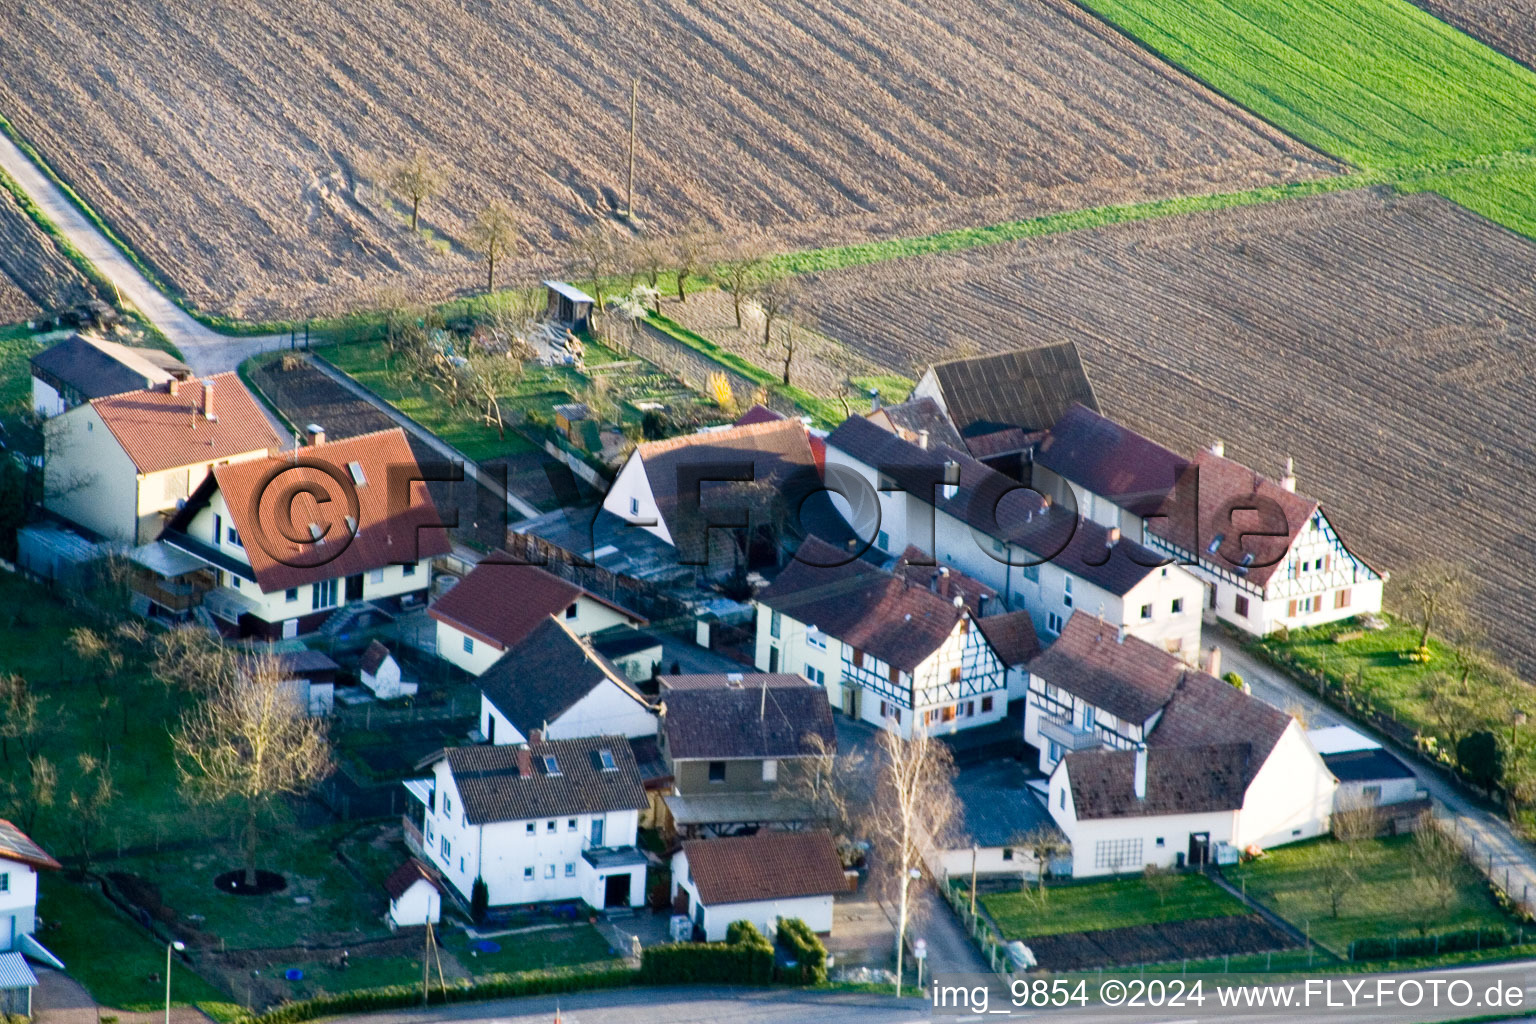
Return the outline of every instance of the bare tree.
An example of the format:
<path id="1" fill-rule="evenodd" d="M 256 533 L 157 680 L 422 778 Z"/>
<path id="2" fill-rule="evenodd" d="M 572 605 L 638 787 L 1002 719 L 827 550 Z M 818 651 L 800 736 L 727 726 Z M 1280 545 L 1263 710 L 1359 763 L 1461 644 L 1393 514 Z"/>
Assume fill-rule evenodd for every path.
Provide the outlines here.
<path id="1" fill-rule="evenodd" d="M 1328 900 L 1331 916 L 1336 919 L 1340 916 L 1345 900 L 1358 883 L 1354 858 L 1345 843 L 1333 842 L 1322 847 L 1317 883 Z"/>
<path id="2" fill-rule="evenodd" d="M 717 239 L 704 223 L 696 220 L 690 222 L 686 228 L 672 239 L 672 253 L 676 274 L 677 299 L 681 302 L 686 300 L 686 285 L 688 278 L 709 264 L 714 251 L 718 246 Z"/>
<path id="3" fill-rule="evenodd" d="M 1045 880 L 1051 861 L 1071 851 L 1070 843 L 1064 835 L 1054 827 L 1042 825 L 1034 828 L 1014 839 L 1011 844 L 1015 847 L 1026 850 L 1030 853 L 1036 865 L 1037 881 L 1037 897 L 1042 900 L 1046 897 Z"/>
<path id="4" fill-rule="evenodd" d="M 763 263 L 762 251 L 748 242 L 738 242 L 729 257 L 717 264 L 714 270 L 715 276 L 732 296 L 736 329 L 743 328 L 743 303 L 750 295 L 753 283 Z"/>
<path id="5" fill-rule="evenodd" d="M 613 309 L 625 325 L 626 347 L 628 354 L 633 355 L 635 339 L 640 329 L 640 323 L 648 317 L 647 300 L 654 306 L 658 304 L 657 293 L 654 287 L 639 285 L 623 296 L 611 297 Z"/>
<path id="6" fill-rule="evenodd" d="M 922 850 L 928 844 L 943 844 L 958 812 L 958 801 L 953 786 L 954 767 L 949 748 L 914 724 L 914 738 L 905 741 L 893 728 L 882 729 L 877 737 L 874 764 L 875 787 L 862 822 L 876 854 L 875 882 L 897 906 L 896 963 L 896 993 L 900 995 L 906 931 L 915 914 L 911 895 L 912 881 L 921 876 Z"/>
<path id="7" fill-rule="evenodd" d="M 571 258 L 575 267 L 590 280 L 592 294 L 595 300 L 596 310 L 600 313 L 605 311 L 602 290 L 603 281 L 612 274 L 619 257 L 619 250 L 612 232 L 600 222 L 595 222 L 577 234 L 571 244 Z"/>
<path id="8" fill-rule="evenodd" d="M 634 271 L 644 277 L 650 289 L 655 292 L 659 303 L 659 286 L 661 275 L 673 263 L 673 253 L 671 240 L 644 233 L 637 239 L 631 248 L 631 264 Z"/>
<path id="9" fill-rule="evenodd" d="M 1426 647 L 1432 631 L 1439 627 L 1449 632 L 1467 619 L 1467 604 L 1476 592 L 1476 580 L 1461 562 L 1428 558 L 1392 579 L 1392 597 L 1398 613 L 1414 622 L 1419 628 L 1418 648 Z"/>
<path id="10" fill-rule="evenodd" d="M 795 287 L 791 279 L 785 274 L 774 272 L 759 277 L 753 291 L 753 296 L 764 317 L 764 326 L 763 343 L 765 347 L 771 344 L 773 326 L 780 317 L 786 315 L 794 301 Z"/>
<path id="11" fill-rule="evenodd" d="M 14 673 L 0 677 L 0 759 L 10 761 L 10 746 L 13 740 L 24 758 L 31 758 L 35 753 L 35 748 L 44 720 L 42 714 L 43 697 L 34 692 L 27 680 L 20 674 Z"/>
<path id="12" fill-rule="evenodd" d="M 1143 881 L 1157 899 L 1160 906 L 1165 905 L 1169 897 L 1178 884 L 1178 878 L 1170 869 L 1151 864 L 1147 864 L 1143 870 Z"/>
<path id="13" fill-rule="evenodd" d="M 418 229 L 420 205 L 427 199 L 440 193 L 446 183 L 446 177 L 426 152 L 419 150 L 408 159 L 397 162 L 389 167 L 387 178 L 388 186 L 411 205 L 410 227 L 413 232 Z"/>
<path id="14" fill-rule="evenodd" d="M 58 782 L 58 771 L 49 759 L 42 755 L 36 755 L 28 759 L 28 770 L 25 785 L 20 784 L 14 779 L 0 780 L 0 816 L 19 823 L 23 831 L 31 832 L 41 811 L 55 805 Z"/>
<path id="15" fill-rule="evenodd" d="M 172 741 L 181 783 L 193 798 L 207 804 L 234 804 L 244 816 L 245 875 L 246 885 L 254 885 L 261 825 L 273 819 L 283 797 L 305 795 L 330 772 L 331 758 L 323 721 L 311 718 L 284 682 L 279 658 L 269 652 L 246 656 L 232 651 L 227 656 L 238 661 L 234 671 L 219 672 L 221 683 L 185 713 Z"/>
<path id="16" fill-rule="evenodd" d="M 86 752 L 77 755 L 78 779 L 67 796 L 65 821 L 72 845 L 79 859 L 81 874 L 89 873 L 93 860 L 92 852 L 104 826 L 107 808 L 116 800 L 117 791 L 110 759 L 94 757 Z"/>
<path id="17" fill-rule="evenodd" d="M 784 795 L 807 804 L 813 820 L 823 823 L 837 835 L 845 836 L 855 831 L 860 817 L 858 795 L 852 788 L 856 781 L 866 777 L 867 759 L 861 750 L 839 753 L 835 741 L 829 741 L 815 733 L 807 733 L 802 740 L 806 755 L 786 762 L 780 776 L 779 789 Z"/>
<path id="18" fill-rule="evenodd" d="M 497 428 L 500 441 L 506 440 L 506 428 L 500 399 L 511 392 L 524 375 L 523 363 L 509 353 L 489 352 L 471 347 L 465 357 L 465 363 L 457 369 L 465 382 L 464 393 L 484 423 Z"/>
<path id="19" fill-rule="evenodd" d="M 1413 909 L 1420 933 L 1424 934 L 1432 924 L 1443 919 L 1457 890 L 1456 879 L 1464 869 L 1463 854 L 1453 839 L 1427 814 L 1414 835 L 1410 905 Z"/>
<path id="20" fill-rule="evenodd" d="M 1383 822 L 1382 810 L 1375 804 L 1357 796 L 1342 795 L 1336 799 L 1330 823 L 1333 836 L 1346 849 L 1352 861 L 1358 861 L 1363 853 L 1364 845 L 1380 834 Z"/>
<path id="21" fill-rule="evenodd" d="M 153 658 L 150 673 L 168 688 L 194 694 L 216 689 L 228 684 L 237 667 L 222 643 L 207 630 L 197 625 L 186 624 L 174 627 L 158 635 L 152 644 Z"/>
<path id="22" fill-rule="evenodd" d="M 505 204 L 493 201 L 484 208 L 471 228 L 470 237 L 472 246 L 483 254 L 487 265 L 486 291 L 491 293 L 495 287 L 495 273 L 497 265 L 512 252 L 517 243 L 518 229 L 515 215 Z"/>

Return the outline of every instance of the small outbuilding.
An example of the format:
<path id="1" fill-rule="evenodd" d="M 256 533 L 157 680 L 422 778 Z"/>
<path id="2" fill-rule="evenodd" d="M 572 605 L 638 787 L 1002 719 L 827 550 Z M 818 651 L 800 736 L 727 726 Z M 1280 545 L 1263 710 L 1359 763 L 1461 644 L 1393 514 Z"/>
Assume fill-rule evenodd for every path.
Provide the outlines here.
<path id="1" fill-rule="evenodd" d="M 403 681 L 400 665 L 382 642 L 374 639 L 365 650 L 360 665 L 360 679 L 363 685 L 382 701 L 414 696 L 418 687 L 416 683 Z"/>
<path id="2" fill-rule="evenodd" d="M 829 832 L 818 830 L 798 832 L 762 832 L 751 836 L 685 841 L 672 861 L 672 896 L 675 909 L 693 919 L 695 936 L 711 942 L 724 940 L 731 922 L 747 920 L 766 935 L 773 935 L 780 919 L 799 918 L 815 933 L 826 935 L 832 931 L 834 897 L 849 890 L 848 881 Z"/>
<path id="3" fill-rule="evenodd" d="M 434 924 L 440 922 L 442 889 L 427 866 L 416 858 L 411 858 L 394 871 L 383 883 L 390 898 L 388 918 L 392 928 L 425 926 L 429 923 Z"/>
<path id="4" fill-rule="evenodd" d="M 567 325 L 572 331 L 583 331 L 589 329 L 591 324 L 591 315 L 595 300 L 580 289 L 561 281 L 547 280 L 543 282 L 547 290 L 548 300 L 546 315 L 552 320 Z"/>
<path id="5" fill-rule="evenodd" d="M 1335 808 L 1340 809 L 1371 807 L 1391 807 L 1396 815 L 1396 805 L 1411 804 L 1428 797 L 1411 768 L 1377 742 L 1346 725 L 1308 731 L 1308 737 L 1328 768 L 1340 782 L 1335 794 Z"/>
<path id="6" fill-rule="evenodd" d="M 38 980 L 21 952 L 0 953 L 0 1020 L 9 1015 L 32 1017 L 32 989 L 38 984 Z"/>

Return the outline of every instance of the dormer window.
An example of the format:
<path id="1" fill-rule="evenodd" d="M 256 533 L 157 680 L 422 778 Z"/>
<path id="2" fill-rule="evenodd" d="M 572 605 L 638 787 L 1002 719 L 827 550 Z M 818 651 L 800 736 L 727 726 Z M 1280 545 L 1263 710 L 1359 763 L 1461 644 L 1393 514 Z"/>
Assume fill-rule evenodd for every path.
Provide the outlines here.
<path id="1" fill-rule="evenodd" d="M 546 755 L 543 759 L 546 772 L 548 776 L 559 776 L 562 774 L 559 768 L 557 758 L 552 755 Z"/>
<path id="2" fill-rule="evenodd" d="M 361 487 L 367 485 L 367 480 L 360 462 L 354 460 L 348 463 L 348 470 L 355 485 Z"/>
<path id="3" fill-rule="evenodd" d="M 612 750 L 607 749 L 598 750 L 598 757 L 601 770 L 605 772 L 618 771 Z"/>

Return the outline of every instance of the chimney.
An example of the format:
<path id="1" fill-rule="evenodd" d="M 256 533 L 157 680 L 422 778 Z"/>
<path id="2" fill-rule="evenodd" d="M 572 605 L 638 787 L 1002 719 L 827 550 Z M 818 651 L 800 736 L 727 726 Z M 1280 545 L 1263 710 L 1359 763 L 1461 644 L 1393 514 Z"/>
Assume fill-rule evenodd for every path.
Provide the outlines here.
<path id="1" fill-rule="evenodd" d="M 1125 641 L 1127 633 L 1126 628 L 1123 624 L 1118 626 L 1117 633 L 1117 644 L 1123 644 Z"/>
<path id="2" fill-rule="evenodd" d="M 168 394 L 172 397 L 178 396 L 180 382 L 177 378 L 173 377 L 168 383 L 167 388 Z"/>
<path id="3" fill-rule="evenodd" d="M 532 777 L 533 771 L 531 753 L 527 745 L 520 745 L 516 751 L 518 772 L 520 777 L 527 778 Z"/>
<path id="4" fill-rule="evenodd" d="M 1119 527 L 1110 527 L 1106 533 L 1106 548 L 1112 548 L 1120 542 L 1122 534 Z"/>
<path id="5" fill-rule="evenodd" d="M 529 739 L 530 744 L 542 743 L 543 739 L 543 732 L 539 729 L 530 730 Z"/>
<path id="6" fill-rule="evenodd" d="M 926 450 L 929 445 L 929 431 L 926 429 L 922 429 L 917 432 L 917 438 L 916 443 L 919 448 Z"/>
<path id="7" fill-rule="evenodd" d="M 985 616 L 990 594 L 983 593 L 978 596 L 977 603 L 977 618 Z"/>
<path id="8" fill-rule="evenodd" d="M 870 399 L 870 409 L 871 413 L 878 412 L 881 407 L 881 403 L 880 394 L 878 388 L 870 387 L 867 392 Z"/>
<path id="9" fill-rule="evenodd" d="M 1297 481 L 1294 469 L 1294 461 L 1289 455 L 1286 460 L 1284 475 L 1283 475 L 1280 481 L 1280 486 L 1287 491 L 1294 493 L 1296 490 Z"/>
<path id="10" fill-rule="evenodd" d="M 203 402 L 202 409 L 205 419 L 210 422 L 217 422 L 217 417 L 214 400 L 214 393 L 215 381 L 212 377 L 202 381 L 203 394 Z"/>
<path id="11" fill-rule="evenodd" d="M 1224 457 L 1224 441 L 1217 439 L 1212 442 L 1209 448 L 1210 453 L 1218 457 Z"/>
<path id="12" fill-rule="evenodd" d="M 1147 750 L 1145 744 L 1138 744 L 1135 754 L 1134 778 L 1133 782 L 1135 795 L 1138 800 L 1146 800 Z"/>
<path id="13" fill-rule="evenodd" d="M 944 597 L 948 597 L 950 588 L 950 571 L 948 567 L 940 567 L 938 571 L 938 593 Z"/>
<path id="14" fill-rule="evenodd" d="M 325 430 L 320 424 L 312 423 L 305 427 L 309 445 L 313 447 L 319 447 L 324 444 L 326 435 Z"/>
<path id="15" fill-rule="evenodd" d="M 1217 646 L 1213 646 L 1209 649 L 1207 661 L 1207 670 L 1208 674 L 1216 678 L 1221 678 L 1221 649 Z"/>

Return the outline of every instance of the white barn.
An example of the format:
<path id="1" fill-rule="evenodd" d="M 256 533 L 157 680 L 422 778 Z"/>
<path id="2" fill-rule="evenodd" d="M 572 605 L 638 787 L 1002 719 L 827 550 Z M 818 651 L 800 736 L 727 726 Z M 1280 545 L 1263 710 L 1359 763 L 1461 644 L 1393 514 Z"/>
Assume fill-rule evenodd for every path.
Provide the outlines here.
<path id="1" fill-rule="evenodd" d="M 388 918 L 391 928 L 424 926 L 429 923 L 436 924 L 441 920 L 441 888 L 425 864 L 413 857 L 400 866 L 385 880 L 384 887 L 390 899 Z"/>

